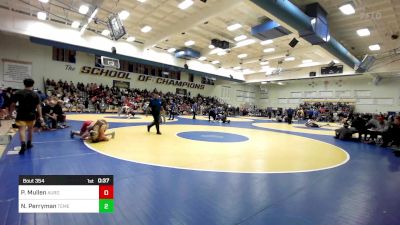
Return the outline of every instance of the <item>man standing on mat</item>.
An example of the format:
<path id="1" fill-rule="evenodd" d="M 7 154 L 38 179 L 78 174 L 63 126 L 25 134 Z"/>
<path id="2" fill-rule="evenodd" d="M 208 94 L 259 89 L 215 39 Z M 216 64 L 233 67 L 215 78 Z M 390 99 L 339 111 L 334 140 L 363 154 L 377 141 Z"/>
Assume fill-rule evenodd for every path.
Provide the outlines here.
<path id="1" fill-rule="evenodd" d="M 288 121 L 287 120 L 288 124 L 292 124 L 293 114 L 294 116 L 294 110 L 291 108 L 290 107 L 287 111 Z"/>
<path id="2" fill-rule="evenodd" d="M 192 109 L 193 119 L 196 119 L 196 114 L 198 109 L 198 105 L 196 99 L 192 105 L 192 108 L 191 111 Z"/>
<path id="3" fill-rule="evenodd" d="M 160 135 L 161 135 L 161 133 L 159 127 L 160 118 L 161 104 L 162 106 L 161 100 L 158 95 L 159 94 L 154 93 L 151 100 L 150 99 L 149 107 L 147 107 L 151 109 L 151 113 L 153 117 L 154 121 L 151 124 L 147 126 L 147 131 L 150 132 L 151 127 L 155 125 L 157 130 L 157 134 Z"/>
<path id="4" fill-rule="evenodd" d="M 36 116 L 36 112 L 38 113 L 41 123 L 43 123 L 42 113 L 40 103 L 40 99 L 38 95 L 33 90 L 34 80 L 30 79 L 26 79 L 23 81 L 25 89 L 17 91 L 12 98 L 11 113 L 15 109 L 16 103 L 18 103 L 16 121 L 17 127 L 18 125 L 21 144 L 21 148 L 18 154 L 24 154 L 25 150 L 33 147 L 32 142 L 33 129 L 35 122 Z M 26 130 L 28 130 L 28 140 L 26 143 Z"/>

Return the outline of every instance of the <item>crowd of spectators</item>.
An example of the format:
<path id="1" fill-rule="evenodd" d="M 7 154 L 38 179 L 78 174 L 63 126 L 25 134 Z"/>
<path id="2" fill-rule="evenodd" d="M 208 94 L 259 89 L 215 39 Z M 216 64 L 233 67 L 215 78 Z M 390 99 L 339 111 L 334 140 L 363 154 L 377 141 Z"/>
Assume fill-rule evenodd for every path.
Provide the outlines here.
<path id="1" fill-rule="evenodd" d="M 336 130 L 336 137 L 342 139 L 349 139 L 357 132 L 359 141 L 371 144 L 375 143 L 383 146 L 400 145 L 400 117 L 381 114 L 377 115 L 369 114 L 354 114 L 354 105 L 345 103 L 322 102 L 304 103 L 293 109 L 273 108 L 269 107 L 262 109 L 255 107 L 231 107 L 215 98 L 198 95 L 193 97 L 180 95 L 168 92 L 164 93 L 155 89 L 153 91 L 134 89 L 122 89 L 94 83 L 75 83 L 60 80 L 57 82 L 48 78 L 45 82 L 45 93 L 37 91 L 41 99 L 42 109 L 45 123 L 45 127 L 38 123 L 37 127 L 43 129 L 67 128 L 65 111 L 105 113 L 103 112 L 118 112 L 119 115 L 126 114 L 129 118 L 137 113 L 145 113 L 152 93 L 158 94 L 162 100 L 162 117 L 172 119 L 177 115 L 193 113 L 194 103 L 197 115 L 206 115 L 213 119 L 213 114 L 226 116 L 238 115 L 263 116 L 275 119 L 279 122 L 286 122 L 291 123 L 291 119 L 319 122 L 338 122 L 343 124 L 342 128 Z M 0 118 L 8 119 L 14 117 L 9 110 L 12 96 L 15 90 L 7 88 L 0 94 L 0 103 L 1 107 Z"/>
<path id="2" fill-rule="evenodd" d="M 153 91 L 134 89 L 123 89 L 116 87 L 110 87 L 107 85 L 92 83 L 85 84 L 80 82 L 76 83 L 59 80 L 58 81 L 47 79 L 45 82 L 45 93 L 36 90 L 41 100 L 43 115 L 45 124 L 42 124 L 38 121 L 36 125 L 36 129 L 49 130 L 68 127 L 65 112 L 93 112 L 97 113 L 114 112 L 118 112 L 118 114 L 134 115 L 137 113 L 145 113 L 153 92 L 161 97 L 163 104 L 163 114 L 172 118 L 177 115 L 188 114 L 192 114 L 193 106 L 196 102 L 197 115 L 208 115 L 210 109 L 214 109 L 219 113 L 223 112 L 230 115 L 238 113 L 238 108 L 231 107 L 214 97 L 207 97 L 199 95 L 193 97 L 180 95 L 169 92 L 164 93 L 155 89 Z M 15 112 L 10 112 L 11 99 L 13 94 L 16 90 L 10 88 L 1 91 L 0 98 L 0 104 L 1 108 L 0 115 L 0 119 L 10 119 L 15 117 Z"/>
<path id="3" fill-rule="evenodd" d="M 272 109 L 274 108 L 269 107 L 262 109 L 255 106 L 241 109 L 241 114 L 243 115 L 260 116 L 264 117 L 275 118 L 279 121 L 287 121 L 288 117 L 288 110 L 293 110 L 294 118 L 302 120 L 311 119 L 316 121 L 331 122 L 339 122 L 353 114 L 354 110 L 354 106 L 352 104 L 337 102 L 338 103 L 326 102 L 319 102 L 307 103 L 300 104 L 297 108 L 290 109 L 292 108 L 285 109 L 281 108 Z"/>
<path id="4" fill-rule="evenodd" d="M 354 114 L 345 120 L 342 128 L 336 130 L 336 138 L 343 139 L 341 140 L 351 139 L 353 134 L 358 134 L 358 140 L 364 143 L 373 144 L 377 144 L 383 147 L 392 146 L 400 146 L 400 115 L 376 114 Z"/>
<path id="5" fill-rule="evenodd" d="M 214 97 L 207 97 L 199 95 L 193 97 L 181 95 L 169 92 L 164 93 L 155 89 L 153 91 L 134 89 L 121 89 L 117 87 L 110 87 L 107 85 L 92 83 L 84 84 L 79 82 L 75 85 L 74 83 L 60 80 L 58 82 L 48 79 L 45 82 L 45 87 L 48 98 L 55 99 L 59 102 L 62 102 L 63 108 L 68 111 L 82 112 L 86 111 L 88 112 L 93 111 L 97 113 L 111 112 L 116 112 L 130 116 L 140 113 L 144 113 L 147 109 L 148 104 L 151 98 L 152 93 L 158 94 L 161 98 L 163 103 L 163 110 L 171 119 L 176 115 L 188 114 L 192 113 L 193 104 L 197 103 L 197 114 L 203 115 L 207 115 L 210 108 L 215 107 L 229 113 L 230 115 L 238 113 L 238 109 L 223 103 Z"/>
<path id="6" fill-rule="evenodd" d="M 261 116 L 271 118 L 275 118 L 277 122 L 288 122 L 290 125 L 292 117 L 307 126 L 316 128 L 320 127 L 317 122 L 336 122 L 344 126 L 336 130 L 335 137 L 344 140 L 348 140 L 353 139 L 353 134 L 358 135 L 357 140 L 363 143 L 376 144 L 385 147 L 396 147 L 400 146 L 400 116 L 390 115 L 381 113 L 379 114 L 364 113 L 366 114 L 354 113 L 354 104 L 343 103 L 339 102 L 335 103 L 331 102 L 315 102 L 311 103 L 304 103 L 293 109 L 289 108 L 288 109 L 278 108 L 274 109 L 269 107 L 264 109 L 257 108 L 256 106 L 241 109 L 241 115 Z"/>

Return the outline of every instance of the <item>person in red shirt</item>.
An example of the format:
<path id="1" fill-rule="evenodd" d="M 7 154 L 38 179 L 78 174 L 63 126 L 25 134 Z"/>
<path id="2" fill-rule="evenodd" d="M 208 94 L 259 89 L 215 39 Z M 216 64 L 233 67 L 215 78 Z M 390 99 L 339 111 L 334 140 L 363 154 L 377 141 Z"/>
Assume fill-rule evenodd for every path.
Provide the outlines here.
<path id="1" fill-rule="evenodd" d="M 74 138 L 75 135 L 80 136 L 82 140 L 90 140 L 95 143 L 98 142 L 103 141 L 107 141 L 110 139 L 106 136 L 111 136 L 113 140 L 115 136 L 115 131 L 109 132 L 111 133 L 106 133 L 107 129 L 108 129 L 108 125 L 107 121 L 103 120 L 98 120 L 96 121 L 85 121 L 82 125 L 80 131 L 71 131 L 70 134 L 71 138 Z"/>

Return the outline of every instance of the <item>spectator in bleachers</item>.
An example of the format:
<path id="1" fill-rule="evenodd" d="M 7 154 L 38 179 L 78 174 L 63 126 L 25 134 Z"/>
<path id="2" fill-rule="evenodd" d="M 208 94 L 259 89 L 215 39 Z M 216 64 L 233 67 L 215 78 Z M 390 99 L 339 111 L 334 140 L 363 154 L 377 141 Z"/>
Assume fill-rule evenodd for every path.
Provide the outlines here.
<path id="1" fill-rule="evenodd" d="M 352 135 L 355 131 L 355 129 L 350 128 L 348 123 L 344 123 L 343 127 L 336 130 L 335 131 L 335 138 L 337 138 L 341 140 L 350 140 L 352 137 Z"/>
<path id="2" fill-rule="evenodd" d="M 177 111 L 177 107 L 174 100 L 170 100 L 169 109 L 169 119 L 167 120 L 174 120 L 175 115 Z"/>
<path id="3" fill-rule="evenodd" d="M 1 106 L 1 111 L 2 117 L 6 119 L 10 119 L 11 118 L 11 114 L 10 110 L 12 94 L 12 88 L 8 87 L 8 88 L 2 91 L 1 96 L 3 102 Z"/>
<path id="4" fill-rule="evenodd" d="M 54 108 L 54 112 L 56 116 L 57 126 L 57 128 L 65 128 L 69 126 L 66 123 L 66 116 L 64 112 L 62 106 L 63 108 L 63 101 L 59 100 L 55 106 Z"/>
<path id="5" fill-rule="evenodd" d="M 54 108 L 56 104 L 56 100 L 52 99 L 47 99 L 43 102 L 42 107 L 42 111 L 44 119 L 45 124 L 47 125 L 48 129 L 55 130 L 57 127 L 57 117 L 55 113 L 54 112 Z"/>
<path id="6" fill-rule="evenodd" d="M 358 140 L 361 141 L 362 137 L 362 135 L 366 135 L 366 121 L 361 117 L 363 116 L 356 114 L 358 115 L 354 115 L 352 120 L 351 123 L 351 127 L 353 127 L 358 134 Z"/>

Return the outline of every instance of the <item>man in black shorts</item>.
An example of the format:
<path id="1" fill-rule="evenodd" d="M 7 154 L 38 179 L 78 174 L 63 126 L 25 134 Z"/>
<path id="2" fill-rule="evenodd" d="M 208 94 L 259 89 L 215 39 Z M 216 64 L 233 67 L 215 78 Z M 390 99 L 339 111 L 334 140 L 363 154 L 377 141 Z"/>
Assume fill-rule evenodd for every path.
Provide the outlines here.
<path id="1" fill-rule="evenodd" d="M 23 81 L 25 89 L 17 91 L 12 97 L 11 102 L 12 100 L 11 111 L 12 112 L 18 102 L 17 110 L 16 123 L 17 127 L 18 125 L 21 144 L 21 148 L 18 154 L 24 154 L 25 150 L 33 147 L 32 142 L 33 128 L 35 123 L 36 117 L 36 112 L 38 113 L 41 123 L 43 122 L 42 114 L 40 104 L 40 99 L 38 95 L 33 90 L 34 80 L 30 79 L 26 79 Z M 26 143 L 26 130 L 28 130 L 28 140 Z"/>

